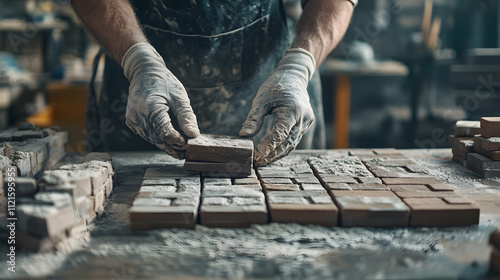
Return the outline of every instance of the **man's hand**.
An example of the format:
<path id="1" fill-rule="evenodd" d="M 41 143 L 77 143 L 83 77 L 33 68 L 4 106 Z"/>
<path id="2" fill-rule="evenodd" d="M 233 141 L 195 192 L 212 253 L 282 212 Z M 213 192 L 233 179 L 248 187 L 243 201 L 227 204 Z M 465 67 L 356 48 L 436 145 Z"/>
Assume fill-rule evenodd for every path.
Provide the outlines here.
<path id="1" fill-rule="evenodd" d="M 314 121 L 314 114 L 310 104 L 307 89 L 308 82 L 312 76 L 316 68 L 316 64 L 312 55 L 306 50 L 299 48 L 293 48 L 288 50 L 285 56 L 279 63 L 277 67 L 259 89 L 256 96 L 253 101 L 251 110 L 247 117 L 240 132 L 240 136 L 245 137 L 251 137 L 258 133 L 262 126 L 265 116 L 273 113 L 276 117 L 273 127 L 258 145 L 255 154 L 255 164 L 258 166 L 264 165 L 287 155 L 292 152 L 299 143 L 303 135 L 310 128 Z"/>
<path id="2" fill-rule="evenodd" d="M 126 123 L 129 128 L 149 142 L 155 145 L 175 158 L 181 159 L 185 157 L 186 141 L 182 135 L 174 129 L 168 112 L 171 110 L 183 132 L 189 137 L 197 137 L 200 133 L 195 115 L 191 107 L 189 98 L 185 89 L 178 79 L 167 69 L 162 58 L 149 43 L 137 43 L 128 49 L 122 60 L 122 65 L 125 75 L 130 82 L 129 93 L 126 111 Z"/>

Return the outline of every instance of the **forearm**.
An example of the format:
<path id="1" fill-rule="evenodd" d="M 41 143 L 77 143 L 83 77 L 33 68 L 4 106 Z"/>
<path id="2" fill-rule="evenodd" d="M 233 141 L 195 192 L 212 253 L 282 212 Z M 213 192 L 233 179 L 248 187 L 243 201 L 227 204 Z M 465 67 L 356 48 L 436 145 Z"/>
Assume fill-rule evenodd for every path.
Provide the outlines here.
<path id="1" fill-rule="evenodd" d="M 110 56 L 120 63 L 125 52 L 133 45 L 140 42 L 148 42 L 137 20 L 131 5 L 128 0 L 71 0 L 72 6 L 81 19 L 88 31 L 102 46 Z"/>
<path id="2" fill-rule="evenodd" d="M 297 27 L 297 36 L 292 45 L 293 48 L 302 48 L 310 52 L 315 59 L 317 67 L 321 65 L 327 56 L 337 45 L 341 40 L 347 30 L 354 8 L 351 2 L 347 0 L 311 0 L 305 5 L 303 13 Z"/>

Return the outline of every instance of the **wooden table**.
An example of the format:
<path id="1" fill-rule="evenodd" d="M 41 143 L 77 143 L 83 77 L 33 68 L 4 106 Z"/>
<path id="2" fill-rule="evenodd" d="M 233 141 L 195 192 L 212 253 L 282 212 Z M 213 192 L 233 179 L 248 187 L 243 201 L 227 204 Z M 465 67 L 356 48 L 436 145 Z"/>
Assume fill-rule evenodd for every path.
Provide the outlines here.
<path id="1" fill-rule="evenodd" d="M 406 76 L 408 73 L 408 68 L 402 63 L 395 61 L 376 61 L 367 64 L 360 62 L 338 60 L 330 58 L 326 60 L 320 71 L 322 78 L 336 78 L 336 85 L 333 93 L 334 99 L 334 105 L 335 113 L 332 121 L 334 134 L 333 148 L 348 148 L 349 142 L 349 119 L 350 113 L 351 77 L 373 77 L 382 76 L 386 77 L 401 76 Z"/>

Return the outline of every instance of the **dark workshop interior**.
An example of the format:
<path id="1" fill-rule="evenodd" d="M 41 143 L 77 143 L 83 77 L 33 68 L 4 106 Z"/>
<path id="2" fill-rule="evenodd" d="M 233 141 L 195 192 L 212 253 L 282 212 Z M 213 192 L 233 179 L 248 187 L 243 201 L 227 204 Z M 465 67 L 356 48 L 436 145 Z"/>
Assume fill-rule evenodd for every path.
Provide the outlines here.
<path id="1" fill-rule="evenodd" d="M 496 0 L 147 0 L 0 0 L 0 279 L 496 279 L 500 279 L 500 1 Z"/>

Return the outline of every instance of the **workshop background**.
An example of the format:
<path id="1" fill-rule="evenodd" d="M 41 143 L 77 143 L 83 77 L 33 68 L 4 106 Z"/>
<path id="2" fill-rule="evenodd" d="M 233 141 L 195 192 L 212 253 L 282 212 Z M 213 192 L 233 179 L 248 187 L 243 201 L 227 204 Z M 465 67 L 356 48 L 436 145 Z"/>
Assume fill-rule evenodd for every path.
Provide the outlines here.
<path id="1" fill-rule="evenodd" d="M 322 76 L 327 140 L 327 148 L 368 147 L 420 148 L 449 147 L 446 136 L 452 133 L 455 122 L 461 119 L 476 119 L 496 112 L 500 98 L 493 88 L 500 70 L 491 65 L 498 65 L 499 57 L 500 2 L 495 0 L 433 0 L 431 12 L 424 13 L 425 1 L 391 0 L 370 1 L 360 1 L 344 39 L 320 70 Z M 85 106 L 93 59 L 100 48 L 87 34 L 71 8 L 70 1 L 0 0 L 0 130 L 26 120 L 40 127 L 60 126 L 69 133 L 68 149 L 85 153 Z M 286 7 L 292 24 L 301 10 L 299 1 L 287 0 Z M 465 73 L 468 79 L 453 79 Z M 429 32 L 421 32 L 426 25 Z M 97 75 L 97 89 L 101 75 Z"/>

